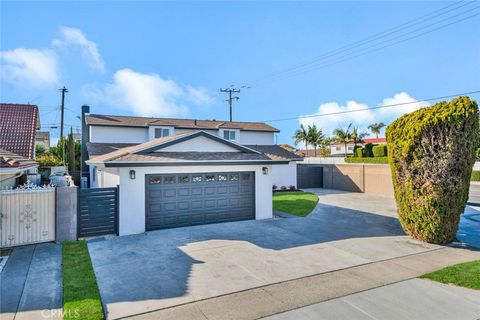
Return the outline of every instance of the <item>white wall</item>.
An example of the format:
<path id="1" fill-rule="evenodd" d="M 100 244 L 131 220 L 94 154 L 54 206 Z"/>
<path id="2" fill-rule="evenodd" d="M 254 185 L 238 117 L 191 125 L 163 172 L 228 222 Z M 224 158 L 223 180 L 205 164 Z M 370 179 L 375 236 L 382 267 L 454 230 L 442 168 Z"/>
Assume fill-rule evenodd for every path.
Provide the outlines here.
<path id="1" fill-rule="evenodd" d="M 480 170 L 480 161 L 476 161 L 474 164 L 473 169 L 474 170 Z"/>
<path id="2" fill-rule="evenodd" d="M 344 155 L 345 153 L 345 146 L 343 145 L 331 145 L 330 147 L 331 155 L 340 155 L 338 154 Z M 347 154 L 353 154 L 353 150 L 354 146 L 353 144 L 351 145 L 347 145 Z M 339 148 L 339 150 L 336 149 Z"/>
<path id="3" fill-rule="evenodd" d="M 211 139 L 203 136 L 199 136 L 186 141 L 181 142 L 161 149 L 162 152 L 238 152 L 240 151 L 232 147 Z"/>
<path id="4" fill-rule="evenodd" d="M 263 219 L 272 218 L 272 170 L 271 165 L 267 165 L 269 171 L 269 175 L 263 175 L 262 169 L 265 165 L 232 165 L 230 166 L 192 166 L 180 167 L 176 166 L 172 167 L 139 167 L 135 168 L 131 167 L 123 168 L 119 168 L 120 176 L 120 191 L 119 234 L 124 235 L 141 233 L 145 232 L 145 174 L 151 174 L 181 173 L 210 172 L 226 172 L 255 171 L 255 201 L 256 219 Z M 129 174 L 130 170 L 136 170 L 136 179 L 130 179 Z"/>
<path id="5" fill-rule="evenodd" d="M 148 141 L 148 128 L 121 127 L 107 126 L 90 126 L 90 142 L 105 143 L 142 143 Z"/>
<path id="6" fill-rule="evenodd" d="M 271 145 L 275 144 L 274 141 L 274 133 L 272 132 L 261 132 L 245 131 L 241 131 L 240 136 L 240 144 L 249 145 Z"/>
<path id="7" fill-rule="evenodd" d="M 275 185 L 279 188 L 283 186 L 288 187 L 292 185 L 297 187 L 297 166 L 296 162 L 292 161 L 288 164 L 276 165 L 272 165 L 272 186 Z"/>

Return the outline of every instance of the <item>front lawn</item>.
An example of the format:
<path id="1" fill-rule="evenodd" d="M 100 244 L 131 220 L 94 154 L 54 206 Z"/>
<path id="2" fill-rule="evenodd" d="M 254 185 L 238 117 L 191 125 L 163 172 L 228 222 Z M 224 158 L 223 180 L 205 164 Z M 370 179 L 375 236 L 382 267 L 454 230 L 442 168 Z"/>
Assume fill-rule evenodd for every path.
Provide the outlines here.
<path id="1" fill-rule="evenodd" d="M 86 242 L 84 241 L 73 241 L 63 243 L 63 273 L 64 319 L 78 319 L 97 320 L 104 319 L 103 311 L 95 276 L 91 262 Z"/>
<path id="2" fill-rule="evenodd" d="M 318 201 L 318 197 L 315 193 L 303 192 L 299 191 L 297 192 L 277 192 L 273 194 L 273 206 L 274 210 L 276 210 L 292 214 L 297 216 L 304 217 L 308 215 L 315 207 Z"/>
<path id="3" fill-rule="evenodd" d="M 468 288 L 480 290 L 480 259 L 475 261 L 469 262 L 450 266 L 445 268 L 422 276 L 421 278 L 428 279 L 436 281 L 447 284 L 451 284 Z"/>

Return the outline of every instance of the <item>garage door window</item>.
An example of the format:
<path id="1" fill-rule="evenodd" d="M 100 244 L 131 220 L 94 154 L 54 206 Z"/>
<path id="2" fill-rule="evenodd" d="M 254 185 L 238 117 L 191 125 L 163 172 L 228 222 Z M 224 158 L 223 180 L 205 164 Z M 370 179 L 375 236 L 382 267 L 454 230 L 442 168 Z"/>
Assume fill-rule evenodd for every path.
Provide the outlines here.
<path id="1" fill-rule="evenodd" d="M 238 181 L 239 179 L 239 174 L 230 174 L 230 181 Z"/>
<path id="2" fill-rule="evenodd" d="M 171 184 L 175 183 L 175 177 L 173 176 L 168 176 L 164 177 L 164 183 L 167 184 Z"/>
<path id="3" fill-rule="evenodd" d="M 180 183 L 188 183 L 189 181 L 189 176 L 179 176 L 178 181 Z"/>
<path id="4" fill-rule="evenodd" d="M 225 174 L 219 174 L 218 177 L 218 181 L 222 182 L 223 181 L 227 181 L 228 179 L 227 175 Z"/>
<path id="5" fill-rule="evenodd" d="M 250 174 L 248 173 L 244 173 L 246 174 L 242 174 L 242 180 L 246 181 L 250 180 Z"/>
<path id="6" fill-rule="evenodd" d="M 206 175 L 205 177 L 205 181 L 208 182 L 214 182 L 215 180 L 215 175 Z"/>
<path id="7" fill-rule="evenodd" d="M 203 182 L 202 181 L 202 176 L 200 175 L 196 175 L 192 176 L 192 182 L 197 183 Z"/>
<path id="8" fill-rule="evenodd" d="M 149 184 L 160 184 L 161 182 L 161 178 L 159 177 L 152 176 L 154 177 L 150 177 L 149 180 Z"/>

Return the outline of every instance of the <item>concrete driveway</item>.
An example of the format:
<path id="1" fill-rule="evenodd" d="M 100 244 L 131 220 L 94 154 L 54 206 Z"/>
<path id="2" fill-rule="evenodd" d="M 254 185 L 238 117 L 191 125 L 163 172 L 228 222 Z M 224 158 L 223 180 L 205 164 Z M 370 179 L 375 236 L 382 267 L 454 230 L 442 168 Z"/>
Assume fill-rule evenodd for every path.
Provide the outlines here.
<path id="1" fill-rule="evenodd" d="M 412 241 L 404 235 L 395 216 L 393 199 L 355 193 L 315 190 L 320 196 L 320 203 L 312 214 L 306 218 L 277 219 L 216 224 L 156 231 L 144 234 L 91 241 L 88 244 L 103 303 L 109 319 L 130 316 L 219 296 L 324 273 L 439 249 L 441 247 Z"/>

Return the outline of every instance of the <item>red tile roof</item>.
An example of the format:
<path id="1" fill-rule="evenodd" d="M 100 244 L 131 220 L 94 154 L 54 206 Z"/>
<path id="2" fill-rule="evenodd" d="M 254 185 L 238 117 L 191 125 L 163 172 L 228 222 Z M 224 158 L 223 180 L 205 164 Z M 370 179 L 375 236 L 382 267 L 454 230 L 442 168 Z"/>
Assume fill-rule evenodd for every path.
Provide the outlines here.
<path id="1" fill-rule="evenodd" d="M 0 103 L 0 148 L 31 159 L 34 159 L 34 153 L 35 133 L 37 128 L 40 129 L 38 110 L 37 105 Z"/>
<path id="2" fill-rule="evenodd" d="M 386 143 L 386 138 L 382 137 L 378 138 L 364 138 L 363 141 L 364 139 L 364 144 L 370 143 L 373 144 Z"/>
<path id="3" fill-rule="evenodd" d="M 37 162 L 31 159 L 28 159 L 20 155 L 1 149 L 0 150 L 0 168 L 15 168 L 19 169 L 28 168 L 34 167 L 39 165 Z"/>

